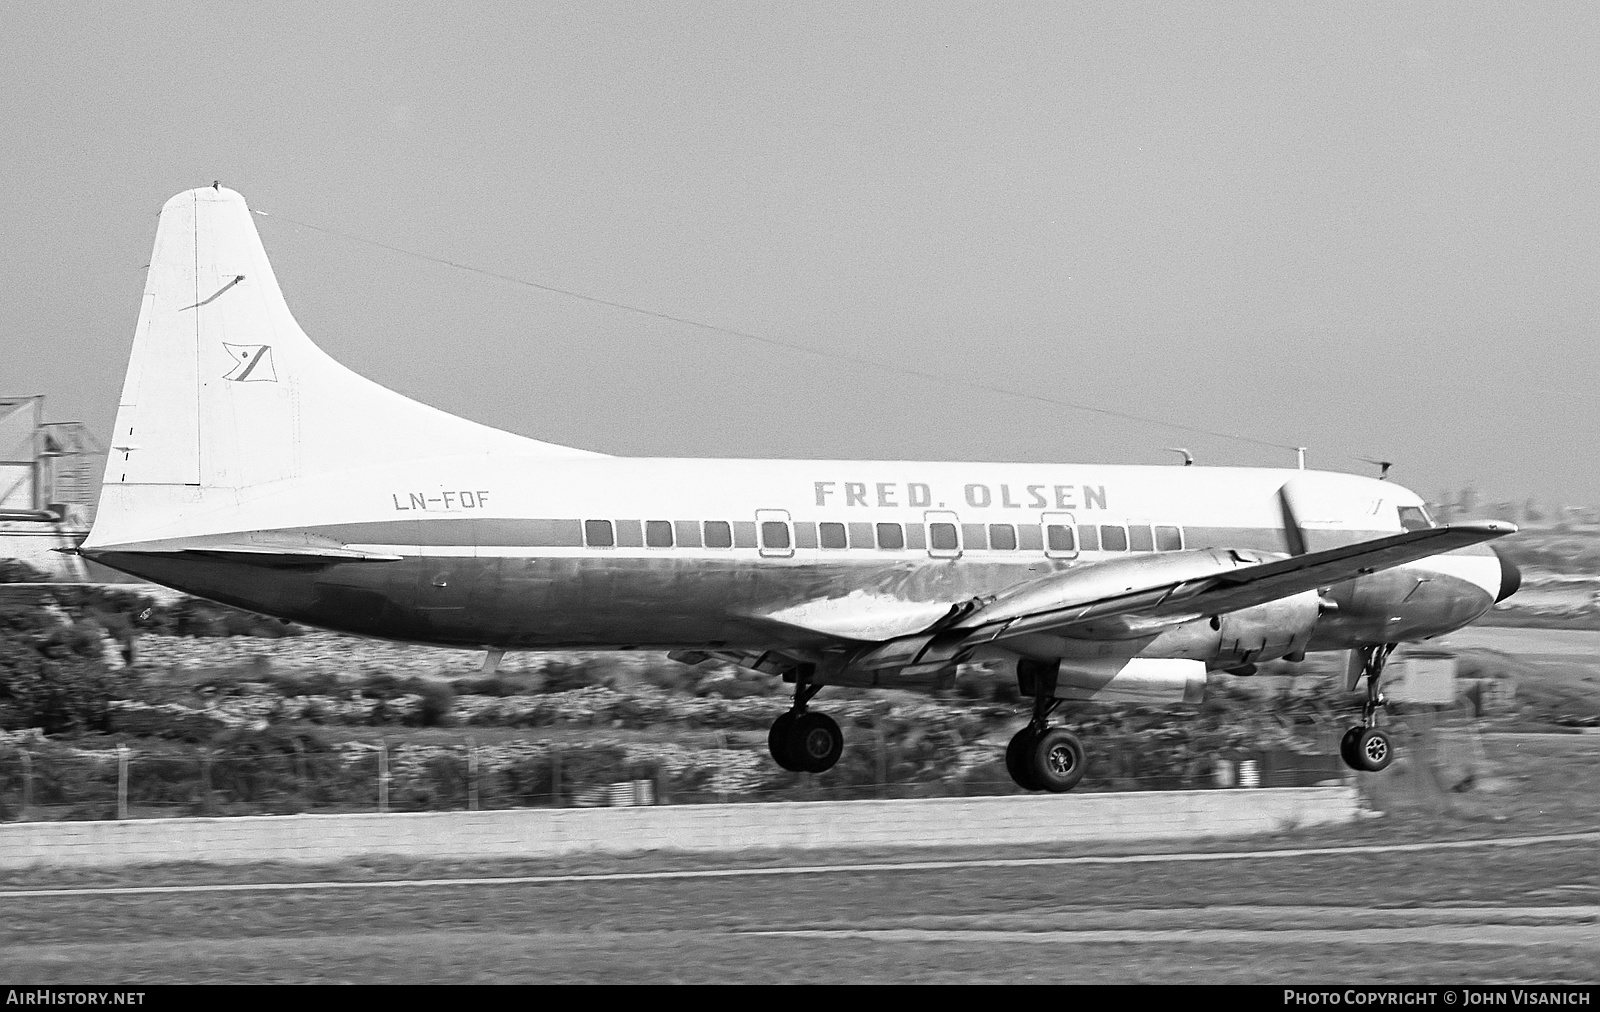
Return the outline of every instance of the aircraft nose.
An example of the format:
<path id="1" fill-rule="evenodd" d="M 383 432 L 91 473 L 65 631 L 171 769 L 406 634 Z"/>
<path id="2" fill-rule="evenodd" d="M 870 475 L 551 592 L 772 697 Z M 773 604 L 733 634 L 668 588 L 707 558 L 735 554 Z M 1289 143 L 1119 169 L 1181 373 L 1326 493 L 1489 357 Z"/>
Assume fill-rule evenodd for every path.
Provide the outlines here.
<path id="1" fill-rule="evenodd" d="M 1497 548 L 1491 547 L 1499 561 L 1501 572 L 1500 588 L 1495 600 L 1498 603 L 1513 595 L 1520 587 L 1522 580 L 1522 575 L 1518 566 L 1510 560 Z"/>

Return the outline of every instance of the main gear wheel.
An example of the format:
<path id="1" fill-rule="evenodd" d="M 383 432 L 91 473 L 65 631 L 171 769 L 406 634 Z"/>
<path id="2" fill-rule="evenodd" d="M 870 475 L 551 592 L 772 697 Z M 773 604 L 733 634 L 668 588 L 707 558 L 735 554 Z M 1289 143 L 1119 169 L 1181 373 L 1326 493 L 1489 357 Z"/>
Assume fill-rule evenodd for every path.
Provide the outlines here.
<path id="1" fill-rule="evenodd" d="M 1022 729 L 1011 739 L 1006 752 L 1006 767 L 1014 781 L 1026 790 L 1062 793 L 1070 790 L 1080 782 L 1086 770 L 1086 758 L 1081 742 L 1073 733 L 1062 727 L 1037 727 L 1031 724 Z"/>
<path id="2" fill-rule="evenodd" d="M 838 724 L 824 713 L 806 712 L 796 716 L 787 729 L 785 747 L 786 757 L 792 765 L 787 767 L 805 772 L 820 773 L 834 766 L 842 753 L 843 737 Z"/>

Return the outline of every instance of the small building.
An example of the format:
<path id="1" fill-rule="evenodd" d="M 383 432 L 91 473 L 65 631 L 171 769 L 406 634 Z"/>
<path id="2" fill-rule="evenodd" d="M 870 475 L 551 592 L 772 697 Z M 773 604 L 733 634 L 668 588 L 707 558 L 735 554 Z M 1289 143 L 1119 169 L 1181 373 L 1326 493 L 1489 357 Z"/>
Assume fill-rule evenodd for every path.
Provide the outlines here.
<path id="1" fill-rule="evenodd" d="M 1401 649 L 1387 666 L 1382 689 L 1392 702 L 1449 707 L 1464 703 L 1474 716 L 1488 716 L 1511 712 L 1515 704 L 1515 682 L 1513 678 L 1459 677 L 1456 652 L 1432 647 L 1407 647 Z"/>
<path id="2" fill-rule="evenodd" d="M 100 578 L 90 574 L 83 560 L 53 550 L 78 546 L 92 526 L 106 450 L 80 422 L 45 422 L 43 395 L 15 397 L 0 397 L 0 560 L 15 559 L 55 579 L 80 581 Z"/>

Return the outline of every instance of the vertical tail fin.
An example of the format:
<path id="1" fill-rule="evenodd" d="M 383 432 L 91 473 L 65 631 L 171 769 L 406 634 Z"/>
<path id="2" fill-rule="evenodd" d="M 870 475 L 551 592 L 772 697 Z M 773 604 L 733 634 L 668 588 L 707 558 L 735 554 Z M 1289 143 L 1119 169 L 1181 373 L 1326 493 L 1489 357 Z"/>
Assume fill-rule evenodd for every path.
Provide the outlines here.
<path id="1" fill-rule="evenodd" d="M 197 501 L 212 489 L 236 499 L 259 486 L 364 466 L 446 455 L 504 453 L 526 458 L 592 456 L 589 452 L 540 442 L 475 423 L 408 399 L 346 369 L 311 342 L 289 312 L 244 199 L 231 189 L 208 187 L 175 195 L 163 208 L 103 483 L 101 515 L 117 528 L 139 514 L 168 510 L 173 504 Z M 99 523 L 91 542 L 107 543 L 101 532 Z"/>

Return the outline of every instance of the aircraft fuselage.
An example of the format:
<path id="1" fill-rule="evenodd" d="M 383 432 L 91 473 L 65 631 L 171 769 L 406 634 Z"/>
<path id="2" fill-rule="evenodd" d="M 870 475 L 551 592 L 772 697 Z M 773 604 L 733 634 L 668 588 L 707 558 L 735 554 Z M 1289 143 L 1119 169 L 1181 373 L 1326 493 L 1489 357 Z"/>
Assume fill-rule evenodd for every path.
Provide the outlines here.
<path id="1" fill-rule="evenodd" d="M 1310 473 L 1330 489 L 1331 517 L 1316 533 L 1322 544 L 1361 542 L 1399 531 L 1399 507 L 1415 507 L 1416 497 L 1398 485 L 1359 477 L 1273 469 L 962 463 L 596 459 L 522 462 L 483 457 L 395 474 L 379 468 L 230 497 L 227 530 L 199 533 L 206 503 L 176 504 L 186 534 L 93 554 L 108 565 L 227 604 L 340 631 L 425 643 L 506 649 L 814 647 L 830 639 L 879 640 L 926 628 L 955 601 L 987 597 L 1074 567 L 1209 548 L 1291 552 L 1279 489 Z M 1309 639 L 1281 644 L 1289 649 L 1332 650 L 1372 641 L 1426 638 L 1467 624 L 1492 605 L 1503 577 L 1497 557 L 1477 546 L 1336 585 Z M 1215 631 L 1193 624 L 1151 635 L 1098 638 L 1091 649 L 1131 657 L 1150 647 L 1224 665 L 1235 657 Z M 386 559 L 344 561 L 233 550 L 253 542 L 264 546 L 332 543 Z M 286 508 L 303 523 L 282 527 Z M 111 510 L 121 490 L 106 486 Z"/>

